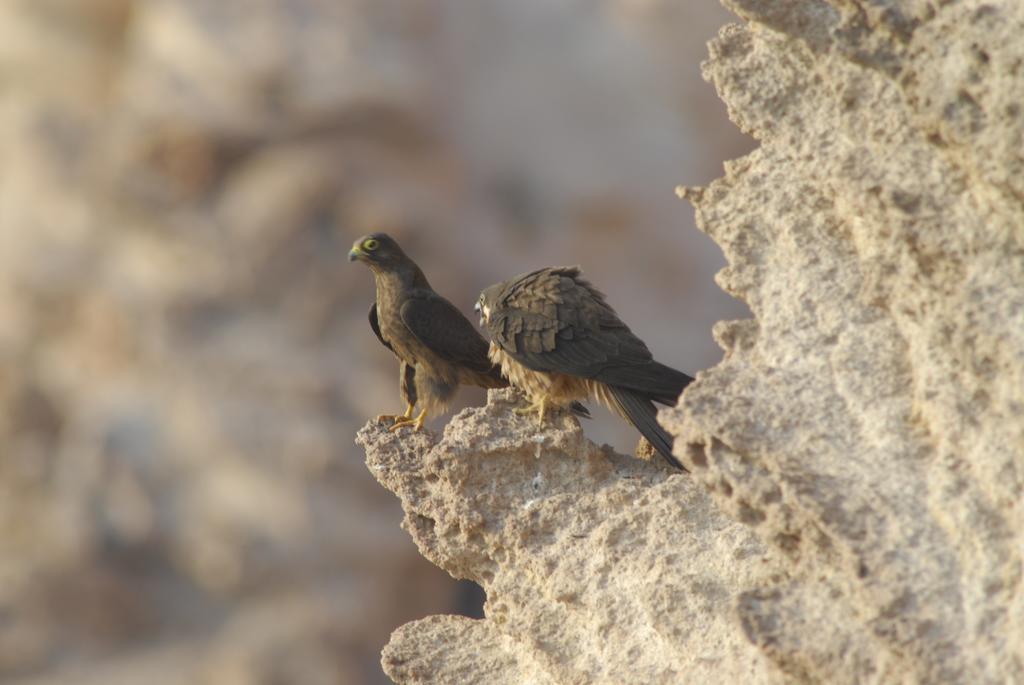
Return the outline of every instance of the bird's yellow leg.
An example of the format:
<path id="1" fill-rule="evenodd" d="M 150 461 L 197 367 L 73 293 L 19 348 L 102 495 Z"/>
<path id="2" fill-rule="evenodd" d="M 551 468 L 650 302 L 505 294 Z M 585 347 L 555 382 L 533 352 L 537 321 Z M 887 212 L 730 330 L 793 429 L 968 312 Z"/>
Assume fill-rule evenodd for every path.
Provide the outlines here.
<path id="1" fill-rule="evenodd" d="M 527 415 L 536 412 L 539 426 L 543 426 L 546 416 L 547 408 L 546 397 L 542 397 L 539 399 L 534 401 L 526 407 L 518 408 L 513 411 L 520 415 Z"/>
<path id="2" fill-rule="evenodd" d="M 407 403 L 407 408 L 404 414 L 400 415 L 388 415 L 386 414 L 378 415 L 376 419 L 378 422 L 385 421 L 396 423 L 410 420 L 413 414 L 414 409 L 414 405 Z"/>
<path id="3" fill-rule="evenodd" d="M 388 428 L 388 430 L 393 432 L 402 427 L 412 425 L 415 431 L 418 431 L 422 429 L 426 418 L 426 409 L 423 409 L 415 419 L 411 419 L 411 411 L 409 416 L 404 418 L 400 418 L 395 424 Z"/>

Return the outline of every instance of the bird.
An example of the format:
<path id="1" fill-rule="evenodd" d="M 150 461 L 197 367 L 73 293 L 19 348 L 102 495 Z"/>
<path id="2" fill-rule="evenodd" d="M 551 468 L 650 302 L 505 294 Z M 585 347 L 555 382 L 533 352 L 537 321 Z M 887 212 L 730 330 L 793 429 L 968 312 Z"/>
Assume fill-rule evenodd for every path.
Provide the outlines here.
<path id="1" fill-rule="evenodd" d="M 593 397 L 634 426 L 669 464 L 678 469 L 687 471 L 672 454 L 672 437 L 657 423 L 655 402 L 672 406 L 693 377 L 656 361 L 647 347 L 628 327 L 605 300 L 605 296 L 583 277 L 579 267 L 573 266 L 542 268 L 485 288 L 474 307 L 480 317 L 480 324 L 489 339 L 488 355 L 514 387 L 527 395 L 532 403 L 520 412 L 536 413 L 541 427 L 550 408 L 560 409 L 573 402 Z"/>
<path id="2" fill-rule="evenodd" d="M 400 395 L 407 405 L 404 415 L 378 415 L 378 421 L 391 421 L 390 431 L 411 425 L 417 431 L 422 428 L 427 417 L 447 410 L 460 385 L 472 385 L 488 388 L 508 387 L 508 381 L 500 374 L 500 368 L 488 359 L 488 345 L 478 330 L 453 304 L 433 290 L 423 272 L 388 234 L 377 232 L 357 239 L 348 254 L 349 261 L 361 261 L 369 267 L 375 278 L 376 298 L 368 313 L 369 323 L 376 336 L 399 360 Z M 413 417 L 416 405 L 421 407 L 419 414 Z"/>

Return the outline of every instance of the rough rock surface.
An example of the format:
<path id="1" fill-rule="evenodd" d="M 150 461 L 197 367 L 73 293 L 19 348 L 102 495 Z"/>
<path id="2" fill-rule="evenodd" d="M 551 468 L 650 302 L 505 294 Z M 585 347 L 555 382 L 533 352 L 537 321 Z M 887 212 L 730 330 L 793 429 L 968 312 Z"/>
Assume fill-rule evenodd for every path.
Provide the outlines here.
<path id="1" fill-rule="evenodd" d="M 788 675 L 830 682 L 1018 682 L 1024 680 L 1024 594 L 1021 583 L 1024 530 L 1024 279 L 1024 7 L 1019 3 L 890 3 L 850 4 L 796 3 L 780 14 L 773 3 L 737 2 L 735 8 L 753 23 L 721 32 L 706 69 L 739 124 L 762 142 L 759 150 L 730 166 L 725 178 L 688 195 L 697 205 L 700 224 L 723 248 L 731 265 L 719 278 L 723 287 L 749 304 L 755 319 L 721 325 L 716 332 L 727 358 L 694 384 L 668 422 L 686 445 L 680 453 L 720 506 L 791 556 L 792 568 L 784 582 L 751 590 L 739 598 L 739 617 L 751 637 Z"/>
<path id="2" fill-rule="evenodd" d="M 662 414 L 693 477 L 680 476 L 597 449 L 567 425 L 538 434 L 492 407 L 462 414 L 439 441 L 428 434 L 400 441 L 371 427 L 361 433 L 375 476 L 402 496 L 408 528 L 427 557 L 456 576 L 478 579 L 489 592 L 485 622 L 436 617 L 400 628 L 384 654 L 385 668 L 399 682 L 700 682 L 770 681 L 848 683 L 936 682 L 993 683 L 1024 682 L 1024 593 L 1021 586 L 1024 535 L 1024 152 L 1024 6 L 1016 2 L 848 2 L 737 0 L 728 4 L 748 22 L 728 27 L 714 40 L 706 69 L 739 126 L 762 143 L 757 151 L 728 165 L 725 176 L 703 189 L 680 189 L 697 206 L 699 223 L 723 248 L 730 263 L 719 284 L 749 305 L 754 317 L 715 328 L 727 357 L 686 390 L 678 407 Z"/>
<path id="3" fill-rule="evenodd" d="M 520 401 L 512 391 L 491 391 L 487 406 L 464 410 L 438 435 L 432 432 L 393 434 L 371 421 L 356 439 L 367 449 L 368 465 L 377 480 L 400 496 L 405 512 L 404 526 L 426 557 L 456 577 L 477 579 L 488 593 L 486 621 L 439 615 L 404 626 L 393 637 L 382 658 L 386 672 L 398 682 L 581 683 L 744 682 L 766 668 L 765 659 L 733 625 L 731 599 L 748 586 L 769 582 L 777 568 L 753 532 L 719 513 L 695 481 L 656 462 L 627 457 L 586 440 L 576 419 L 565 415 L 540 432 L 533 416 L 521 417 L 510 410 Z"/>

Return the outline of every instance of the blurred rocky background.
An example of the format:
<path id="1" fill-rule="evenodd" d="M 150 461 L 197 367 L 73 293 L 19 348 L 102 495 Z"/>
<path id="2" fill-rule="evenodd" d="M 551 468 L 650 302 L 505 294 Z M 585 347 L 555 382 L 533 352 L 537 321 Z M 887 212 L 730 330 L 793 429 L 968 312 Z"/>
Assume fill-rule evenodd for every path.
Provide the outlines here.
<path id="1" fill-rule="evenodd" d="M 396 364 L 365 325 L 373 283 L 365 268 L 344 261 L 353 238 L 372 230 L 390 230 L 423 266 L 435 287 L 467 312 L 483 285 L 541 265 L 579 262 L 662 360 L 693 373 L 718 360 L 710 325 L 743 313 L 711 280 L 722 261 L 716 247 L 692 227 L 692 211 L 671 192 L 677 183 L 703 184 L 721 173 L 720 161 L 749 150 L 697 69 L 707 41 L 727 18 L 714 3 L 648 0 L 4 0 L 0 10 L 0 681 L 19 684 L 310 684 L 386 682 L 377 660 L 391 630 L 416 616 L 474 608 L 464 588 L 420 558 L 404 531 L 397 502 L 371 479 L 353 442 L 355 431 L 371 414 L 399 410 Z M 627 448 L 637 436 L 597 411 L 587 435 Z"/>

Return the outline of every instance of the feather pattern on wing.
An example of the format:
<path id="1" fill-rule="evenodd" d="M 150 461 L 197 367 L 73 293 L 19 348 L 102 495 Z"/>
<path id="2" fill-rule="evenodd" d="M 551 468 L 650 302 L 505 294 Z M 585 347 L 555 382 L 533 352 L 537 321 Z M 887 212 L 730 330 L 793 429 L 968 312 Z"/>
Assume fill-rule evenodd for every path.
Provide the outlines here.
<path id="1" fill-rule="evenodd" d="M 444 360 L 462 365 L 479 373 L 488 373 L 492 367 L 487 355 L 487 344 L 473 325 L 448 301 L 430 292 L 407 300 L 402 305 L 400 311 L 401 320 L 412 334 L 432 351 Z"/>
<path id="2" fill-rule="evenodd" d="M 673 404 L 691 377 L 655 361 L 645 344 L 631 332 L 606 302 L 603 294 L 581 277 L 578 267 L 555 267 L 530 273 L 509 281 L 499 294 L 487 325 L 492 340 L 517 361 L 533 371 L 563 373 L 638 391 L 663 404 Z"/>
<path id="3" fill-rule="evenodd" d="M 654 360 L 646 345 L 631 332 L 605 300 L 604 295 L 583 278 L 578 267 L 552 267 L 525 274 L 485 290 L 481 305 L 485 309 L 484 324 L 491 341 L 489 356 L 514 386 L 531 396 L 559 406 L 594 396 L 638 429 L 667 461 L 677 468 L 684 468 L 673 455 L 671 436 L 657 423 L 655 403 L 674 404 L 691 377 Z"/>

